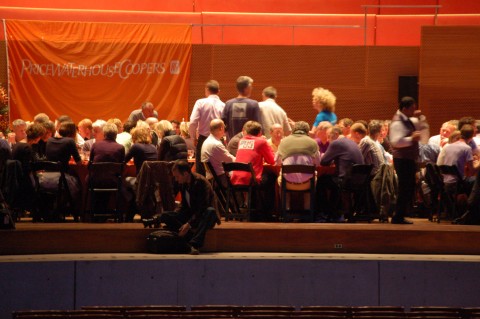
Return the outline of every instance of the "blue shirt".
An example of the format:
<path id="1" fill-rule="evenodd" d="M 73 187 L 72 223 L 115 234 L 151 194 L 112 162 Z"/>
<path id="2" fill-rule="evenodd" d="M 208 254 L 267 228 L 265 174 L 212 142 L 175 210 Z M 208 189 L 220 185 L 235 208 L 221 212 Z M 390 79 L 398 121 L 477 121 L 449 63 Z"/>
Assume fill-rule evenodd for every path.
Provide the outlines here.
<path id="1" fill-rule="evenodd" d="M 337 123 L 337 117 L 335 114 L 335 113 L 323 110 L 317 114 L 315 121 L 313 124 L 314 127 L 316 127 L 320 124 L 319 123 L 323 121 L 327 121 L 334 125 Z"/>

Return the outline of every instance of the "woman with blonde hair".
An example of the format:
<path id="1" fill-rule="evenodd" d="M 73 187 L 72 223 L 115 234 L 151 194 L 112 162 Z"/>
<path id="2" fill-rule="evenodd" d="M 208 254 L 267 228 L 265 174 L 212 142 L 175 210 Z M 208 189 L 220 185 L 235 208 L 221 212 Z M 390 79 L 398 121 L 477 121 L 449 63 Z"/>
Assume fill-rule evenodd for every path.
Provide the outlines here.
<path id="1" fill-rule="evenodd" d="M 312 102 L 313 108 L 319 112 L 317 115 L 315 120 L 309 133 L 312 136 L 314 136 L 316 129 L 320 122 L 327 121 L 334 125 L 335 125 L 337 121 L 337 117 L 335 113 L 335 109 L 336 99 L 335 95 L 330 91 L 321 87 L 317 87 L 312 92 Z"/>

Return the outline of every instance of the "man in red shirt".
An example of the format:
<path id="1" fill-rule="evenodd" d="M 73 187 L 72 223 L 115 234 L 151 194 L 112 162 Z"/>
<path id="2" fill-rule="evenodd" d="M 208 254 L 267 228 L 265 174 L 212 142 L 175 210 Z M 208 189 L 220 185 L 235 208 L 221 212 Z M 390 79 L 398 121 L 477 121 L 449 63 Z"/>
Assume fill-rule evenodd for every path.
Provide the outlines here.
<path id="1" fill-rule="evenodd" d="M 247 121 L 243 128 L 245 135 L 239 142 L 236 158 L 236 162 L 252 163 L 256 179 L 259 184 L 260 200 L 255 200 L 254 203 L 262 204 L 259 208 L 266 218 L 272 213 L 274 207 L 275 195 L 274 186 L 276 175 L 269 171 L 264 172 L 264 163 L 274 165 L 274 153 L 267 141 L 262 135 L 262 128 L 260 123 L 255 121 Z M 234 171 L 231 177 L 232 184 L 248 184 L 250 179 L 250 174 L 243 172 L 238 172 Z"/>

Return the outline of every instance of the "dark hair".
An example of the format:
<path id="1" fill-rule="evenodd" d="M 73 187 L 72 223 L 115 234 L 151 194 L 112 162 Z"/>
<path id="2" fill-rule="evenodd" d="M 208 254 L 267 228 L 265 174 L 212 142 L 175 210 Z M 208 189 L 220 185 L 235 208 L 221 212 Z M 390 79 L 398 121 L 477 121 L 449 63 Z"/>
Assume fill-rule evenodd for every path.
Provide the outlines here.
<path id="1" fill-rule="evenodd" d="M 136 123 L 136 121 L 128 120 L 124 122 L 123 127 L 123 131 L 129 133 L 130 133 L 131 130 L 135 127 Z"/>
<path id="2" fill-rule="evenodd" d="M 461 129 L 460 131 L 461 133 L 461 138 L 465 140 L 468 140 L 472 138 L 474 134 L 474 128 L 472 125 L 468 124 L 464 124 Z"/>
<path id="3" fill-rule="evenodd" d="M 219 91 L 219 83 L 215 80 L 211 80 L 206 83 L 206 87 L 210 93 L 217 94 Z"/>
<path id="4" fill-rule="evenodd" d="M 43 125 L 38 123 L 32 123 L 26 130 L 27 140 L 34 140 L 44 135 L 46 131 Z"/>
<path id="5" fill-rule="evenodd" d="M 403 97 L 402 97 L 399 103 L 399 109 L 401 110 L 405 108 L 408 108 L 416 104 L 416 102 L 414 98 L 407 96 Z"/>
<path id="6" fill-rule="evenodd" d="M 47 132 L 51 132 L 53 135 L 55 132 L 55 126 L 53 122 L 52 121 L 48 121 L 40 124 L 45 128 L 45 133 Z"/>
<path id="7" fill-rule="evenodd" d="M 73 122 L 70 116 L 66 115 L 60 115 L 57 119 L 58 124 L 59 123 L 68 122 Z"/>
<path id="8" fill-rule="evenodd" d="M 66 137 L 75 138 L 76 136 L 76 127 L 75 123 L 67 121 L 68 122 L 62 122 L 58 131 L 59 133 L 62 137 Z"/>
<path id="9" fill-rule="evenodd" d="M 173 167 L 172 166 L 172 171 L 176 170 L 180 173 L 186 173 L 184 172 L 191 173 L 191 167 L 187 160 L 182 159 L 178 159 L 180 160 L 175 161 Z"/>
<path id="10" fill-rule="evenodd" d="M 459 120 L 458 125 L 458 130 L 461 130 L 464 125 L 468 124 L 474 126 L 475 124 L 475 119 L 473 117 L 469 117 L 469 116 L 467 117 L 463 117 Z"/>

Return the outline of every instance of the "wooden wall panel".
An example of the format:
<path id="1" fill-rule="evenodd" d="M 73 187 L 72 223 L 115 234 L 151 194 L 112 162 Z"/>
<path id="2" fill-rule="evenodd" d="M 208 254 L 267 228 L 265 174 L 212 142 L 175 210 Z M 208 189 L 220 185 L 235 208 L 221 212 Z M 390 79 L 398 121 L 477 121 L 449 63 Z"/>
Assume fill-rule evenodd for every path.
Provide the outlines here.
<path id="1" fill-rule="evenodd" d="M 235 83 L 236 78 L 241 75 L 250 75 L 254 80 L 254 90 L 251 97 L 260 101 L 262 88 L 273 84 L 278 90 L 277 102 L 285 109 L 290 117 L 295 120 L 305 120 L 311 124 L 316 114 L 311 105 L 311 92 L 314 87 L 322 86 L 331 90 L 337 97 L 337 114 L 339 118 L 350 117 L 355 120 L 362 119 L 368 120 L 373 118 L 390 119 L 397 108 L 398 76 L 405 75 L 417 75 L 419 50 L 415 47 L 368 47 L 290 46 L 276 46 L 194 45 L 192 66 L 189 111 L 190 113 L 196 99 L 204 96 L 204 83 L 210 79 L 219 80 L 221 87 L 220 97 L 225 101 L 236 96 Z"/>
<path id="2" fill-rule="evenodd" d="M 457 119 L 463 116 L 472 116 L 480 119 L 480 26 L 439 26 L 435 27 L 422 27 L 422 43 L 420 51 L 420 98 L 423 110 L 427 114 L 430 122 L 438 128 L 441 123 L 451 119 Z"/>

